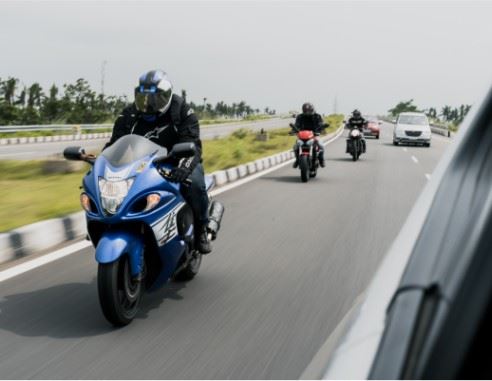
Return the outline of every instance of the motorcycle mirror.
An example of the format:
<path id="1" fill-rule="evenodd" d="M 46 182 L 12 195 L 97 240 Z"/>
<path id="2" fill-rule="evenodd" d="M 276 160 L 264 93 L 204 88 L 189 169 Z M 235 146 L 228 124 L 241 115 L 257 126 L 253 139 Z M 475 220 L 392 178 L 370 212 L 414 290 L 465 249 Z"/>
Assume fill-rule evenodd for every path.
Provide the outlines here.
<path id="1" fill-rule="evenodd" d="M 190 143 L 179 143 L 173 146 L 170 155 L 176 158 L 181 158 L 193 156 L 196 154 L 196 147 L 194 143 L 188 142 Z"/>
<path id="2" fill-rule="evenodd" d="M 78 146 L 71 146 L 64 149 L 63 154 L 64 158 L 68 160 L 73 160 L 75 161 L 80 160 L 84 160 L 81 158 L 85 155 L 85 151 L 82 147 Z"/>
<path id="3" fill-rule="evenodd" d="M 293 123 L 289 123 L 289 126 L 293 128 L 295 127 Z"/>

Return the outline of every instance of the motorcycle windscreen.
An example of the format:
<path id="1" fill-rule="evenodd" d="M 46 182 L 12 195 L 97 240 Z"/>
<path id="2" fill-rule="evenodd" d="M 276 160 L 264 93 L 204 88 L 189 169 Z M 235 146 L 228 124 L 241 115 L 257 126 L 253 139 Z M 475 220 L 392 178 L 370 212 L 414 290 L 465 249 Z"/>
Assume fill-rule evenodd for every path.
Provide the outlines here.
<path id="1" fill-rule="evenodd" d="M 126 165 L 148 156 L 157 153 L 159 157 L 167 155 L 167 149 L 156 144 L 144 137 L 137 135 L 125 135 L 119 139 L 109 147 L 103 151 L 101 155 L 105 157 L 112 166 L 117 167 Z"/>

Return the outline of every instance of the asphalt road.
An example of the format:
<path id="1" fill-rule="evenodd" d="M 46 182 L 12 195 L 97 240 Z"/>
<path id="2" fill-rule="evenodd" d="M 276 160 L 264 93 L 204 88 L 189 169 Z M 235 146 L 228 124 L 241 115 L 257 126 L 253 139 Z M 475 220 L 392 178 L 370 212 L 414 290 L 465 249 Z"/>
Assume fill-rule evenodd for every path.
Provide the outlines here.
<path id="1" fill-rule="evenodd" d="M 98 152 L 109 139 L 101 139 L 70 141 L 42 143 L 7 145 L 0 146 L 0 160 L 28 160 L 39 159 L 61 154 L 66 147 L 72 145 L 78 145 L 82 146 L 89 152 Z M 204 125 L 201 129 L 201 140 L 210 140 L 219 137 L 225 136 L 240 128 L 244 128 L 256 131 L 263 129 L 267 130 L 276 129 L 289 126 L 287 125 L 294 120 L 288 119 L 274 118 L 272 119 L 262 120 L 254 122 L 236 123 L 227 123 L 211 125 Z"/>
<path id="2" fill-rule="evenodd" d="M 300 182 L 298 171 L 288 166 L 218 196 L 226 206 L 223 229 L 211 255 L 205 257 L 198 277 L 186 284 L 171 284 L 144 299 L 141 312 L 132 324 L 122 329 L 113 329 L 104 320 L 98 305 L 93 250 L 84 250 L 4 282 L 0 284 L 0 378 L 31 378 L 204 379 L 297 379 L 358 295 L 364 290 L 423 187 L 449 142 L 446 138 L 434 137 L 432 148 L 392 146 L 391 127 L 385 124 L 381 140 L 368 140 L 368 153 L 356 164 L 344 152 L 344 139 L 340 138 L 326 148 L 327 165 L 314 180 L 306 184 Z"/>

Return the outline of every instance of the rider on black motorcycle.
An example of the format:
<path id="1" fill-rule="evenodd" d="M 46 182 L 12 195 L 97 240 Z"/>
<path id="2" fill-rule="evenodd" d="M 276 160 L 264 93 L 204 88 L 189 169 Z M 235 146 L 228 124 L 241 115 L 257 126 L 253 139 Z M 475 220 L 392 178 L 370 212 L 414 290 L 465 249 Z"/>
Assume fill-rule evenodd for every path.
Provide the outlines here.
<path id="1" fill-rule="evenodd" d="M 367 151 L 366 150 L 366 144 L 363 133 L 363 127 L 369 122 L 364 118 L 363 118 L 360 111 L 356 109 L 352 112 L 352 116 L 349 119 L 347 123 L 347 127 L 348 127 L 350 131 L 357 127 L 361 133 L 361 135 L 363 147 L 363 152 Z M 346 152 L 348 153 L 348 146 Z"/>
<path id="2" fill-rule="evenodd" d="M 193 211 L 195 223 L 195 238 L 197 249 L 203 254 L 211 253 L 211 245 L 208 238 L 207 225 L 209 221 L 208 209 L 209 205 L 205 182 L 201 156 L 202 147 L 199 135 L 199 122 L 194 112 L 181 97 L 173 93 L 173 87 L 166 73 L 160 70 L 152 70 L 142 75 L 139 79 L 139 83 L 134 92 L 135 100 L 133 104 L 125 108 L 116 120 L 110 141 L 105 145 L 104 149 L 112 144 L 121 137 L 128 134 L 137 134 L 145 137 L 170 151 L 175 144 L 186 142 L 194 142 L 197 149 L 196 155 L 176 162 L 169 179 L 170 181 L 182 183 L 189 179 L 191 180 L 191 185 L 181 187 L 183 195 L 190 205 Z"/>
<path id="3" fill-rule="evenodd" d="M 294 130 L 297 132 L 303 130 L 309 130 L 313 131 L 315 135 L 319 136 L 321 132 L 326 126 L 320 114 L 315 113 L 314 106 L 310 103 L 307 102 L 302 105 L 302 113 L 296 116 L 296 120 L 294 126 Z M 324 147 L 316 138 L 315 143 L 319 149 L 318 154 L 318 160 L 321 167 L 325 167 L 324 152 Z M 299 152 L 294 145 L 294 152 L 296 156 L 296 159 L 293 165 L 294 168 L 297 168 L 299 164 Z"/>

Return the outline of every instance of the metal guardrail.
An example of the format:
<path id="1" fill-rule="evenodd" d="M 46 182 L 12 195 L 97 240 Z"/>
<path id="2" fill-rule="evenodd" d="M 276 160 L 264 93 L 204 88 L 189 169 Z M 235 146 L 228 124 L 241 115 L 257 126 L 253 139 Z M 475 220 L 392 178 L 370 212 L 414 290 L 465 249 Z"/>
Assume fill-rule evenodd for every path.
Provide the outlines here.
<path id="1" fill-rule="evenodd" d="M 430 124 L 431 131 L 434 133 L 436 133 L 444 136 L 451 137 L 451 132 L 447 126 L 438 125 L 434 124 Z"/>
<path id="2" fill-rule="evenodd" d="M 86 130 L 111 129 L 113 126 L 113 124 L 53 124 L 49 125 L 26 125 L 4 126 L 0 126 L 0 133 L 12 133 L 26 131 L 70 131 L 75 133 L 79 133 Z"/>

